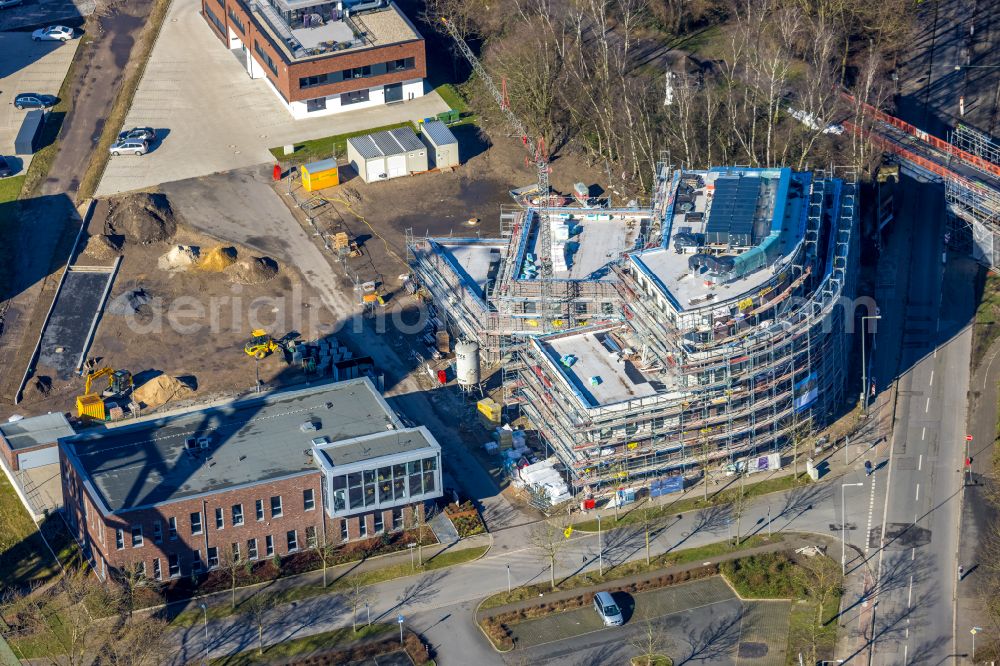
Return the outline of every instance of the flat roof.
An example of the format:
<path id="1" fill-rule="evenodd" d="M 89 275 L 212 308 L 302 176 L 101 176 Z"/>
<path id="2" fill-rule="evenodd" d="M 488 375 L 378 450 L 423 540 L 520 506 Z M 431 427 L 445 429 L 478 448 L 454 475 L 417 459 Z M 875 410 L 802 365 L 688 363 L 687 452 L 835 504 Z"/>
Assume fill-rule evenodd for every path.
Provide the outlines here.
<path id="1" fill-rule="evenodd" d="M 485 299 L 485 290 L 491 276 L 491 267 L 500 260 L 503 255 L 504 246 L 500 241 L 494 243 L 484 242 L 469 242 L 461 243 L 439 240 L 438 244 L 449 258 L 453 267 L 463 280 L 475 289 L 480 297 Z"/>
<path id="2" fill-rule="evenodd" d="M 421 132 L 437 147 L 457 143 L 457 139 L 447 126 L 441 120 L 433 120 L 421 124 Z"/>
<path id="3" fill-rule="evenodd" d="M 407 126 L 359 136 L 350 137 L 346 140 L 354 147 L 363 158 L 368 159 L 404 154 L 408 152 L 424 150 L 425 146 L 420 141 L 411 127 Z"/>
<path id="4" fill-rule="evenodd" d="M 629 259 L 655 283 L 678 311 L 702 308 L 725 302 L 758 289 L 772 278 L 783 257 L 791 257 L 804 237 L 806 196 L 797 190 L 808 187 L 810 173 L 793 173 L 787 169 L 715 169 L 707 171 L 684 172 L 679 180 L 662 246 L 632 254 Z M 708 251 L 732 259 L 735 268 L 722 279 L 714 278 L 689 262 L 697 251 L 692 245 L 678 251 L 677 242 L 698 236 L 705 245 L 698 248 L 699 252 Z M 711 229 L 724 229 L 727 236 L 753 236 L 753 247 L 741 251 L 711 246 Z M 716 202 L 710 194 L 721 183 L 723 198 Z M 749 190 L 759 191 L 752 204 L 744 193 Z M 716 203 L 723 205 L 723 210 L 715 211 Z"/>
<path id="5" fill-rule="evenodd" d="M 568 239 L 562 247 L 564 263 L 553 257 L 553 277 L 574 280 L 595 280 L 607 277 L 607 267 L 627 251 L 633 249 L 640 233 L 640 225 L 636 220 L 644 216 L 648 217 L 648 212 L 624 213 L 612 213 L 599 209 L 575 209 L 550 210 L 549 221 L 553 241 L 556 246 L 559 227 L 565 227 Z M 528 254 L 536 261 L 541 257 L 548 256 L 549 252 L 540 247 L 538 233 L 533 233 L 527 244 L 518 269 L 518 277 L 525 279 L 526 266 L 530 265 Z M 533 215 L 531 227 L 524 233 L 537 232 L 538 216 Z"/>
<path id="6" fill-rule="evenodd" d="M 46 444 L 54 444 L 61 438 L 73 436 L 76 432 L 69 423 L 64 414 L 60 412 L 22 419 L 14 422 L 10 422 L 0 425 L 0 433 L 6 441 L 11 450 L 18 450 Z"/>
<path id="7" fill-rule="evenodd" d="M 626 360 L 614 341 L 609 337 L 607 331 L 582 331 L 578 333 L 546 338 L 538 338 L 537 343 L 587 406 L 595 407 L 658 394 L 657 387 L 630 361 Z M 559 360 L 571 354 L 576 360 L 568 367 Z M 590 383 L 594 376 L 600 381 L 595 384 Z"/>
<path id="8" fill-rule="evenodd" d="M 313 439 L 325 437 L 328 442 L 347 440 L 403 427 L 367 377 L 261 396 L 128 425 L 90 431 L 60 441 L 77 461 L 76 465 L 112 513 L 317 470 L 312 454 Z M 207 448 L 202 449 L 197 438 L 208 437 Z"/>
<path id="9" fill-rule="evenodd" d="M 316 446 L 329 464 L 334 467 L 350 465 L 364 461 L 423 450 L 437 451 L 440 447 L 424 427 L 379 433 L 351 440 Z"/>

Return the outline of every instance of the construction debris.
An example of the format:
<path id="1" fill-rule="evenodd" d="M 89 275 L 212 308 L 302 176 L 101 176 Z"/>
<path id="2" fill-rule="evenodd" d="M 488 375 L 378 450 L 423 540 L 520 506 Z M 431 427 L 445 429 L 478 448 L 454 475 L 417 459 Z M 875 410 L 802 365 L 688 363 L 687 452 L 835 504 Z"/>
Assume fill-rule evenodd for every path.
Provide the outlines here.
<path id="1" fill-rule="evenodd" d="M 216 246 L 207 252 L 201 255 L 197 268 L 204 271 L 211 272 L 222 272 L 237 261 L 238 255 L 237 251 L 234 247 Z"/>
<path id="2" fill-rule="evenodd" d="M 194 389 L 186 383 L 177 378 L 165 374 L 158 376 L 135 389 L 132 395 L 133 400 L 148 409 L 161 406 L 172 400 L 178 400 L 190 397 L 194 393 Z"/>
<path id="3" fill-rule="evenodd" d="M 108 313 L 116 315 L 128 316 L 133 315 L 143 315 L 148 313 L 149 309 L 148 305 L 152 298 L 149 293 L 142 288 L 126 291 L 112 299 L 108 304 L 106 309 Z"/>
<path id="4" fill-rule="evenodd" d="M 198 262 L 199 248 L 195 246 L 190 246 L 176 245 L 158 259 L 158 267 L 162 270 L 172 272 L 183 271 L 187 270 L 193 266 Z"/>
<path id="5" fill-rule="evenodd" d="M 111 261 L 121 254 L 121 247 L 113 238 L 105 234 L 99 234 L 90 237 L 83 251 L 84 254 L 99 261 Z"/>
<path id="6" fill-rule="evenodd" d="M 46 376 L 37 376 L 29 381 L 25 387 L 25 397 L 29 402 L 35 399 L 41 399 L 48 396 L 52 389 L 52 382 L 50 377 Z"/>
<path id="7" fill-rule="evenodd" d="M 235 262 L 224 270 L 231 282 L 240 284 L 251 285 L 262 284 L 274 278 L 278 274 L 279 266 L 276 261 L 268 257 L 255 257 L 250 259 L 243 259 Z"/>
<path id="8" fill-rule="evenodd" d="M 105 235 L 124 237 L 126 242 L 143 245 L 168 241 L 175 235 L 177 228 L 177 220 L 166 196 L 162 194 L 140 193 L 132 193 L 109 200 L 109 211 L 105 224 Z"/>

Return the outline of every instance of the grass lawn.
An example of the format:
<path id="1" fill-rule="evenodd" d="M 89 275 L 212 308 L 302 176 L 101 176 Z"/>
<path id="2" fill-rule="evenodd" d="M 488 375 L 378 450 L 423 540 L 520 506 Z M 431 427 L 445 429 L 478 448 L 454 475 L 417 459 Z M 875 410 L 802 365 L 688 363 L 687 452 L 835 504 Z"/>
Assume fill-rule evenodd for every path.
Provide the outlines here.
<path id="1" fill-rule="evenodd" d="M 731 488 L 709 493 L 707 502 L 701 493 L 666 504 L 656 506 L 649 511 L 651 521 L 705 507 L 728 504 L 737 499 L 738 489 L 735 482 Z M 796 479 L 792 474 L 764 480 L 756 483 L 746 483 L 743 494 L 749 498 L 786 490 L 811 483 L 810 478 L 803 473 Z M 645 519 L 644 510 L 639 506 L 622 511 L 617 520 L 612 516 L 602 517 L 602 529 L 609 530 L 619 526 L 641 524 Z M 574 530 L 586 532 L 596 532 L 598 528 L 597 519 L 574 523 Z"/>
<path id="2" fill-rule="evenodd" d="M 318 650 L 324 650 L 351 641 L 376 637 L 398 636 L 396 624 L 374 624 L 370 626 L 362 626 L 356 634 L 350 627 L 285 641 L 265 647 L 262 655 L 258 655 L 256 648 L 234 655 L 214 659 L 209 662 L 213 666 L 238 666 L 284 662 L 295 657 L 304 657 Z"/>
<path id="3" fill-rule="evenodd" d="M 21 503 L 13 487 L 5 474 L 0 473 L 0 589 L 46 578 L 54 574 L 56 570 L 56 565 L 35 524 Z"/>
<path id="4" fill-rule="evenodd" d="M 987 273 L 982 290 L 982 296 L 976 312 L 973 333 L 972 366 L 974 370 L 979 365 L 991 344 L 1000 334 L 1000 276 L 993 273 Z"/>
<path id="5" fill-rule="evenodd" d="M 725 541 L 663 554 L 652 558 L 648 566 L 644 559 L 630 561 L 606 570 L 603 577 L 596 572 L 583 572 L 562 580 L 557 580 L 557 590 L 562 591 L 612 582 L 633 575 L 645 573 L 676 565 L 702 561 L 730 553 L 784 540 L 780 534 L 770 537 L 758 535 L 743 540 L 737 547 Z M 502 592 L 489 597 L 480 605 L 480 609 L 485 610 L 532 598 L 536 598 L 552 591 L 549 582 L 515 588 L 510 594 Z"/>
<path id="6" fill-rule="evenodd" d="M 301 142 L 294 144 L 294 154 L 285 157 L 283 147 L 270 148 L 270 152 L 277 161 L 289 161 L 295 164 L 300 164 L 334 157 L 340 158 L 345 156 L 347 139 L 356 136 L 408 126 L 416 129 L 412 122 L 407 121 L 388 125 Z"/>
<path id="7" fill-rule="evenodd" d="M 4 204 L 12 202 L 18 199 L 26 175 L 21 175 L 0 179 L 0 204 Z"/>
<path id="8" fill-rule="evenodd" d="M 463 95 L 457 90 L 453 84 L 446 83 L 439 86 L 435 89 L 444 102 L 448 104 L 451 109 L 459 112 L 463 115 L 469 111 L 468 105 Z"/>
<path id="9" fill-rule="evenodd" d="M 298 585 L 273 593 L 261 591 L 257 594 L 268 594 L 275 605 L 301 600 L 325 594 L 330 594 L 349 590 L 357 579 L 362 586 L 368 586 L 417 573 L 431 571 L 471 561 L 483 556 L 489 548 L 485 546 L 444 552 L 432 559 L 425 559 L 422 569 L 418 564 L 413 570 L 408 562 L 403 564 L 386 566 L 335 579 L 336 574 L 332 569 L 328 571 L 329 585 L 323 589 L 322 582 Z M 226 594 L 222 593 L 222 603 L 210 605 L 207 612 L 210 619 L 216 619 L 226 617 L 243 612 L 239 602 L 235 610 L 231 607 Z M 171 624 L 178 626 L 193 626 L 204 620 L 203 612 L 195 605 L 172 618 Z"/>

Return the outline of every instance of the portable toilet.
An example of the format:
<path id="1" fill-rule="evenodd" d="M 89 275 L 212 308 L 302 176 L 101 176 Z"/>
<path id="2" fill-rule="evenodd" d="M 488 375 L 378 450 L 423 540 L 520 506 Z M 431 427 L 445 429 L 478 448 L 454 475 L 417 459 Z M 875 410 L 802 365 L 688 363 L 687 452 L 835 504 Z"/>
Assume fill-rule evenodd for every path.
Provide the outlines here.
<path id="1" fill-rule="evenodd" d="M 339 173 L 337 163 L 335 159 L 327 159 L 303 165 L 300 169 L 302 186 L 305 191 L 312 192 L 321 189 L 335 186 L 339 184 Z"/>
<path id="2" fill-rule="evenodd" d="M 431 120 L 422 124 L 421 129 L 421 134 L 429 149 L 430 157 L 430 164 L 432 168 L 442 169 L 454 167 L 460 165 L 459 156 L 458 141 L 454 135 L 441 120 Z"/>

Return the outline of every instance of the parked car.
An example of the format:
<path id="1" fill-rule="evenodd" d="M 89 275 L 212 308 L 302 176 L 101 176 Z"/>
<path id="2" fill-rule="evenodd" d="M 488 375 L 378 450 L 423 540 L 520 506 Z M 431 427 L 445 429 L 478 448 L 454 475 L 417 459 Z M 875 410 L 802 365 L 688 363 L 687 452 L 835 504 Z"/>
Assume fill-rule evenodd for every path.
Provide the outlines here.
<path id="1" fill-rule="evenodd" d="M 57 103 L 58 98 L 52 95 L 33 93 L 19 93 L 14 100 L 14 106 L 18 109 L 45 109 L 53 106 Z"/>
<path id="2" fill-rule="evenodd" d="M 606 626 L 619 626 L 624 623 L 624 619 L 620 610 L 610 593 L 602 591 L 595 594 L 594 599 L 594 607 Z"/>
<path id="3" fill-rule="evenodd" d="M 17 6 L 22 4 L 23 0 L 0 0 L 0 9 L 2 9 Z"/>
<path id="4" fill-rule="evenodd" d="M 14 172 L 12 168 L 9 163 L 3 155 L 0 155 L 0 178 L 6 178 L 12 176 Z"/>
<path id="5" fill-rule="evenodd" d="M 130 139 L 140 140 L 150 142 L 155 141 L 156 137 L 156 134 L 154 129 L 150 127 L 138 127 L 118 133 L 118 141 L 122 141 Z"/>
<path id="6" fill-rule="evenodd" d="M 35 30 L 32 34 L 33 41 L 60 41 L 65 42 L 73 38 L 74 34 L 73 29 L 65 26 L 57 25 Z"/>
<path id="7" fill-rule="evenodd" d="M 117 141 L 110 147 L 110 153 L 115 156 L 122 154 L 144 155 L 148 150 L 148 142 L 138 139 L 126 139 Z"/>

